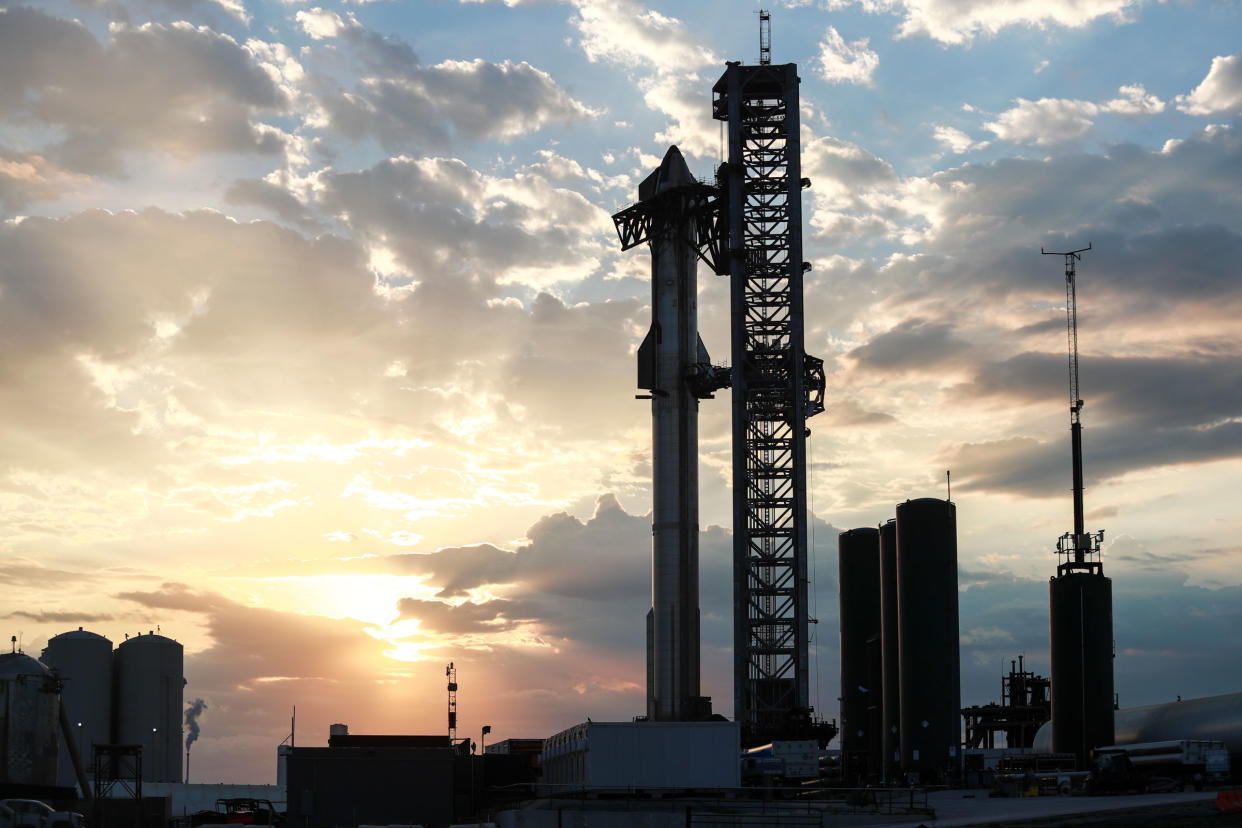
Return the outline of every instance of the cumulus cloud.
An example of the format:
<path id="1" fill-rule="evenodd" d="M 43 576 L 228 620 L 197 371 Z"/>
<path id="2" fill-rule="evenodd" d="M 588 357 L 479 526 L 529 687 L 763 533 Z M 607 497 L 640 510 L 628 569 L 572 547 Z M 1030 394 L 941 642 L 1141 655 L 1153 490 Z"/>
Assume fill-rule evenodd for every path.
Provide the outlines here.
<path id="1" fill-rule="evenodd" d="M 1242 55 L 1214 57 L 1205 79 L 1190 94 L 1178 96 L 1177 105 L 1179 110 L 1192 115 L 1210 115 L 1218 113 L 1235 112 L 1242 110 Z"/>
<path id="2" fill-rule="evenodd" d="M 718 150 L 718 125 L 702 98 L 705 70 L 722 63 L 713 51 L 700 43 L 694 31 L 682 20 L 664 15 L 633 0 L 610 2 L 603 0 L 575 0 L 577 15 L 570 21 L 580 34 L 579 44 L 589 60 L 606 62 L 647 73 L 637 81 L 648 107 L 669 117 L 668 125 L 654 139 L 661 144 L 676 143 L 684 152 L 712 158 Z"/>
<path id="3" fill-rule="evenodd" d="M 1014 107 L 1000 114 L 996 121 L 984 123 L 984 128 L 994 133 L 1000 140 L 1047 145 L 1070 141 L 1085 135 L 1093 125 L 1093 118 L 1099 111 L 1099 107 L 1090 101 L 1045 98 L 1035 101 L 1018 98 Z"/>
<path id="4" fill-rule="evenodd" d="M 1100 103 L 1080 100 L 1044 98 L 1034 101 L 1018 98 L 1014 107 L 1000 114 L 996 121 L 985 123 L 983 127 L 996 134 L 999 139 L 1019 143 L 1032 143 L 1043 146 L 1071 141 L 1085 135 L 1094 124 L 1094 118 L 1101 113 L 1109 113 L 1133 116 L 1158 114 L 1164 110 L 1166 104 L 1156 96 L 1149 94 L 1143 85 L 1125 85 L 1119 88 L 1120 97 Z"/>
<path id="5" fill-rule="evenodd" d="M 933 137 L 943 144 L 955 154 L 963 154 L 967 152 L 984 149 L 991 145 L 989 141 L 975 141 L 966 133 L 954 127 L 942 125 L 937 125 L 934 129 Z"/>
<path id="6" fill-rule="evenodd" d="M 304 32 L 315 41 L 335 37 L 347 26 L 340 16 L 331 10 L 326 10 L 320 7 L 315 7 L 308 10 L 298 10 L 295 15 L 295 19 L 301 26 Z"/>
<path id="7" fill-rule="evenodd" d="M 392 151 L 407 148 L 445 149 L 456 140 L 478 141 L 487 138 L 506 140 L 532 132 L 552 123 L 569 123 L 590 118 L 598 113 L 568 95 L 549 75 L 525 62 L 504 61 L 497 63 L 476 59 L 468 61 L 447 61 L 434 66 L 413 68 L 400 75 L 367 77 L 351 92 L 326 92 L 320 100 L 329 126 L 352 138 L 375 136 Z"/>
<path id="8" fill-rule="evenodd" d="M 829 26 L 820 45 L 820 52 L 815 64 L 821 77 L 832 83 L 850 83 L 872 86 L 874 73 L 879 64 L 878 54 L 868 48 L 869 38 L 863 38 L 847 43 L 834 27 Z"/>
<path id="9" fill-rule="evenodd" d="M 113 26 L 108 42 L 101 44 L 84 25 L 20 6 L 3 10 L 4 25 L 0 27 L 0 70 L 8 80 L 0 94 L 0 115 L 60 130 L 64 138 L 38 151 L 71 170 L 92 173 L 120 174 L 125 156 L 146 149 L 186 158 L 205 153 L 279 153 L 289 140 L 281 130 L 258 119 L 260 114 L 284 111 L 288 99 L 246 48 L 227 35 L 186 23 Z"/>
<path id="10" fill-rule="evenodd" d="M 982 0 L 932 0 L 928 2 L 913 2 L 909 0 L 854 0 L 867 13 L 898 13 L 904 15 L 898 31 L 899 37 L 926 36 L 946 44 L 967 45 L 976 37 L 995 35 L 1003 29 L 1012 26 L 1081 28 L 1104 16 L 1123 23 L 1127 22 L 1129 13 L 1138 5 L 1134 0 L 1058 0 L 1054 2 L 999 4 Z M 842 8 L 851 5 L 851 0 L 828 0 L 828 9 Z"/>

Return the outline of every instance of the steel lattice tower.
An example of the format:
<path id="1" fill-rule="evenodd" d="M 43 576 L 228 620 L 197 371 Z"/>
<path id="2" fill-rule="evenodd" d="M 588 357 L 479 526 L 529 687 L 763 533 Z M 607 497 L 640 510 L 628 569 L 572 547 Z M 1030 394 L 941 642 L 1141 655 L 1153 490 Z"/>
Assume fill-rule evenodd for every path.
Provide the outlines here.
<path id="1" fill-rule="evenodd" d="M 753 744 L 776 738 L 812 735 L 808 675 L 808 560 L 806 494 L 806 419 L 822 410 L 824 379 L 822 361 L 804 354 L 803 273 L 801 189 L 810 183 L 801 179 L 798 77 L 796 64 L 744 66 L 731 61 L 713 90 L 713 117 L 728 124 L 728 161 L 718 170 L 725 235 L 722 246 L 731 281 L 733 508 L 734 530 L 734 717 L 743 724 L 743 740 Z"/>

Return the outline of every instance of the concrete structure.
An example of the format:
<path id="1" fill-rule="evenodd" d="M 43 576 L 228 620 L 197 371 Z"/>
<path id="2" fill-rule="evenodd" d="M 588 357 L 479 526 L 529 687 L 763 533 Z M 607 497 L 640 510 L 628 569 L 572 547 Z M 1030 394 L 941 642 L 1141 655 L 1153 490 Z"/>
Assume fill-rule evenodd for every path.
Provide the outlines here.
<path id="1" fill-rule="evenodd" d="M 112 670 L 113 644 L 107 637 L 79 628 L 52 637 L 42 652 L 42 662 L 58 672 L 62 682 L 62 698 L 73 735 L 85 765 L 90 768 L 94 744 L 112 744 L 113 675 Z M 62 750 L 59 761 L 58 784 L 67 787 L 75 786 L 77 779 L 67 750 Z"/>
<path id="2" fill-rule="evenodd" d="M 143 782 L 180 782 L 182 778 L 182 724 L 184 705 L 183 647 L 180 643 L 152 632 L 127 639 L 114 651 L 115 699 L 115 717 L 114 742 L 122 744 L 137 744 L 143 747 Z"/>
<path id="3" fill-rule="evenodd" d="M 740 786 L 740 730 L 738 722 L 586 722 L 557 733 L 546 740 L 541 758 L 543 781 L 550 793 L 568 789 L 692 789 L 735 788 Z"/>

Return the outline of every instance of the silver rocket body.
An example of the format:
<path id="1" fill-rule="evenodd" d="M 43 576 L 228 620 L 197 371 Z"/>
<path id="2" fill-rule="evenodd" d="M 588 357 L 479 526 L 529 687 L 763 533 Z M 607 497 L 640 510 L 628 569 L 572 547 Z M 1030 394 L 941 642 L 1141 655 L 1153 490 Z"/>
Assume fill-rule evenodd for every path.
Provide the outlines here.
<path id="1" fill-rule="evenodd" d="M 638 386 L 651 391 L 653 491 L 652 544 L 652 607 L 647 616 L 647 715 L 652 721 L 675 721 L 701 717 L 704 700 L 700 698 L 700 646 L 698 536 L 698 399 L 689 382 L 698 365 L 710 363 L 699 337 L 697 325 L 697 260 L 694 225 L 687 210 L 668 209 L 651 232 L 653 323 L 638 352 Z M 657 197 L 671 189 L 694 182 L 678 149 L 671 147 L 659 168 L 640 185 L 640 202 Z"/>

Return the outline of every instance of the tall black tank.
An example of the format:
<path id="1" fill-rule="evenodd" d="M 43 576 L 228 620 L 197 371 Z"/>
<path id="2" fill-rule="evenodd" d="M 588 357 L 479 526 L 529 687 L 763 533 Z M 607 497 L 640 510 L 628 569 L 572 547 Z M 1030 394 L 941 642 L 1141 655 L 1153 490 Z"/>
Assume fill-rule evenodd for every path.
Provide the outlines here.
<path id="1" fill-rule="evenodd" d="M 1114 708 L 1112 606 L 1111 580 L 1099 571 L 1064 570 L 1050 581 L 1050 629 L 1052 748 L 1055 753 L 1075 753 L 1082 768 L 1091 748 L 1114 744 Z"/>
<path id="2" fill-rule="evenodd" d="M 897 584 L 897 548 L 896 521 L 891 519 L 879 527 L 879 548 L 881 593 L 882 699 L 882 756 L 883 778 L 886 782 L 894 780 L 898 774 L 900 766 L 900 750 L 899 733 L 900 717 L 898 601 Z"/>
<path id="3" fill-rule="evenodd" d="M 881 683 L 878 660 L 872 656 L 880 631 L 879 532 L 874 528 L 867 527 L 850 530 L 839 535 L 839 583 L 841 684 L 840 725 L 843 773 L 847 782 L 859 781 L 878 771 L 878 748 Z"/>
<path id="4" fill-rule="evenodd" d="M 960 764 L 961 729 L 960 670 L 956 527 L 955 505 L 950 502 L 928 497 L 899 504 L 896 509 L 900 719 L 899 737 L 902 769 L 910 782 L 943 781 L 957 775 Z"/>

